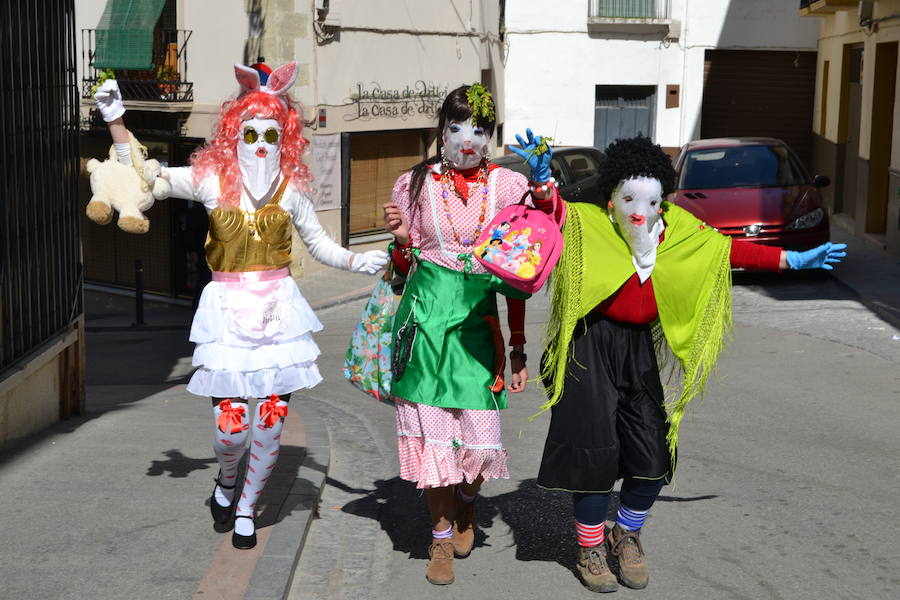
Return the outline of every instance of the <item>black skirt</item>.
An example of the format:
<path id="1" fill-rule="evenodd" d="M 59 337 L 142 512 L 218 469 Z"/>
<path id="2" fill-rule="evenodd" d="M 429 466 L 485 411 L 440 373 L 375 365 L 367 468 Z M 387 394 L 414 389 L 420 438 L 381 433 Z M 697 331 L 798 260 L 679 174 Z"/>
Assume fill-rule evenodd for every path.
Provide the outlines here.
<path id="1" fill-rule="evenodd" d="M 573 337 L 574 353 L 568 364 L 563 393 L 552 409 L 551 421 L 538 477 L 538 485 L 545 488 L 582 492 L 604 493 L 610 491 L 618 478 L 633 477 L 669 481 L 674 470 L 666 442 L 668 424 L 663 404 L 664 396 L 653 346 L 650 326 L 626 324 L 592 313 L 578 324 Z"/>

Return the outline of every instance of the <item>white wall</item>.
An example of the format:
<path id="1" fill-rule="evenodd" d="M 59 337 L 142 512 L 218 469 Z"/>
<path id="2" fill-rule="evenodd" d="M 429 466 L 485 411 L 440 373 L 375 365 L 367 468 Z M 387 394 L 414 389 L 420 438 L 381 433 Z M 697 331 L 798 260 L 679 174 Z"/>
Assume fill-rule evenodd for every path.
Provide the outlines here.
<path id="1" fill-rule="evenodd" d="M 87 50 L 83 48 L 82 39 L 82 29 L 96 29 L 106 4 L 106 0 L 76 0 L 75 5 L 76 48 L 77 56 L 76 62 L 79 86 L 84 75 L 82 66 L 87 60 L 82 58 Z"/>
<path id="2" fill-rule="evenodd" d="M 657 42 L 614 40 L 598 41 L 585 36 L 560 33 L 520 34 L 509 32 L 510 52 L 506 69 L 506 127 L 512 141 L 511 132 L 520 132 L 529 127 L 546 135 L 553 135 L 557 145 L 593 145 L 595 85 L 654 85 L 681 82 L 681 53 L 672 48 L 664 48 Z M 677 143 L 677 118 L 674 126 L 657 109 L 657 141 L 665 146 Z M 656 94 L 662 100 L 662 91 Z"/>
<path id="3" fill-rule="evenodd" d="M 747 48 L 777 50 L 784 49 L 816 50 L 819 25 L 815 19 L 799 17 L 799 3 L 792 0 L 754 0 L 750 2 L 739 0 L 686 0 L 686 28 L 689 32 L 688 47 L 731 48 Z"/>
<path id="4" fill-rule="evenodd" d="M 595 85 L 658 85 L 655 141 L 664 146 L 679 146 L 698 135 L 702 97 L 704 52 L 712 48 L 739 48 L 816 50 L 818 25 L 814 20 L 800 18 L 797 3 L 780 0 L 757 0 L 751 3 L 734 0 L 671 0 L 670 18 L 680 24 L 680 39 L 671 41 L 632 39 L 589 33 L 587 25 L 588 0 L 558 0 L 552 1 L 508 0 L 506 15 L 509 49 L 506 71 L 507 142 L 514 140 L 512 133 L 528 127 L 554 137 L 560 145 L 593 145 Z M 665 109 L 665 87 L 668 83 L 680 85 L 680 107 Z"/>
<path id="5" fill-rule="evenodd" d="M 330 0 L 329 18 L 338 18 L 342 27 L 357 27 L 387 29 L 408 29 L 420 31 L 470 31 L 470 26 L 478 30 L 483 29 L 481 5 L 492 0 Z M 490 26 L 496 31 L 496 23 Z"/>
<path id="6" fill-rule="evenodd" d="M 425 128 L 435 126 L 434 115 L 415 112 L 397 117 L 354 119 L 360 113 L 351 96 L 357 93 L 360 83 L 364 89 L 403 90 L 408 87 L 415 88 L 419 80 L 445 91 L 480 80 L 481 70 L 494 66 L 497 79 L 502 82 L 502 65 L 499 60 L 500 46 L 497 36 L 499 17 L 496 1 L 444 0 L 332 0 L 329 19 L 339 19 L 341 30 L 337 41 L 315 47 L 315 98 L 317 105 L 328 110 L 328 126 L 325 132 Z M 494 89 L 498 102 L 502 104 L 501 90 Z"/>
<path id="7" fill-rule="evenodd" d="M 244 43 L 248 34 L 248 20 L 244 8 L 245 0 L 186 0 L 178 3 L 178 28 L 194 31 L 187 45 L 188 79 L 194 82 L 194 105 L 213 105 L 217 108 L 227 97 L 235 95 L 238 90 L 234 76 L 233 63 L 243 63 Z"/>

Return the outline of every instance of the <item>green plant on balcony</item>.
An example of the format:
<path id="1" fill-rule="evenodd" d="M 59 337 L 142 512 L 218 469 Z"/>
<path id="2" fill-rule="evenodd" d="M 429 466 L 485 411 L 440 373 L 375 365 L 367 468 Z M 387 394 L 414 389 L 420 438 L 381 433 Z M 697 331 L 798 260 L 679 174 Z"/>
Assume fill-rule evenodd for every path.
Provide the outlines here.
<path id="1" fill-rule="evenodd" d="M 163 94 L 168 95 L 176 91 L 177 85 L 173 83 L 167 83 L 178 81 L 178 74 L 177 70 L 173 65 L 163 64 L 157 67 L 156 72 L 156 78 L 159 82 L 159 87 Z"/>

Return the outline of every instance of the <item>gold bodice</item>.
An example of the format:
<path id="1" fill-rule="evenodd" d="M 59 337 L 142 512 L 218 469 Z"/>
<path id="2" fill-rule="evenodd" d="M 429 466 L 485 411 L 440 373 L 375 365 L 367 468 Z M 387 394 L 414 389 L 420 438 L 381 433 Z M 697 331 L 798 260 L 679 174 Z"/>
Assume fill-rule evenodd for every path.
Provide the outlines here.
<path id="1" fill-rule="evenodd" d="M 289 266 L 291 246 L 291 217 L 279 204 L 288 181 L 286 177 L 270 201 L 255 212 L 249 212 L 236 208 L 214 208 L 209 215 L 209 231 L 205 247 L 207 261 L 211 271 L 238 272 L 271 270 Z"/>

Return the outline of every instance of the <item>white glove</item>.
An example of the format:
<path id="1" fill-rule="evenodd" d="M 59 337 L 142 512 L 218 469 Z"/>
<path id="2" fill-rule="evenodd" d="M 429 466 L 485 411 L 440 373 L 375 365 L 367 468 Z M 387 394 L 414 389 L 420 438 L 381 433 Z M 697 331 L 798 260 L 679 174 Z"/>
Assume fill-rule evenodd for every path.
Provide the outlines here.
<path id="1" fill-rule="evenodd" d="M 387 265 L 389 258 L 387 252 L 380 250 L 372 250 L 366 252 L 354 254 L 351 259 L 350 264 L 350 271 L 355 272 L 371 274 L 375 274 Z"/>
<path id="2" fill-rule="evenodd" d="M 99 110 L 104 121 L 109 122 L 113 121 L 123 116 L 125 112 L 122 96 L 117 83 L 116 79 L 107 79 L 98 89 L 94 96 L 94 101 Z"/>

